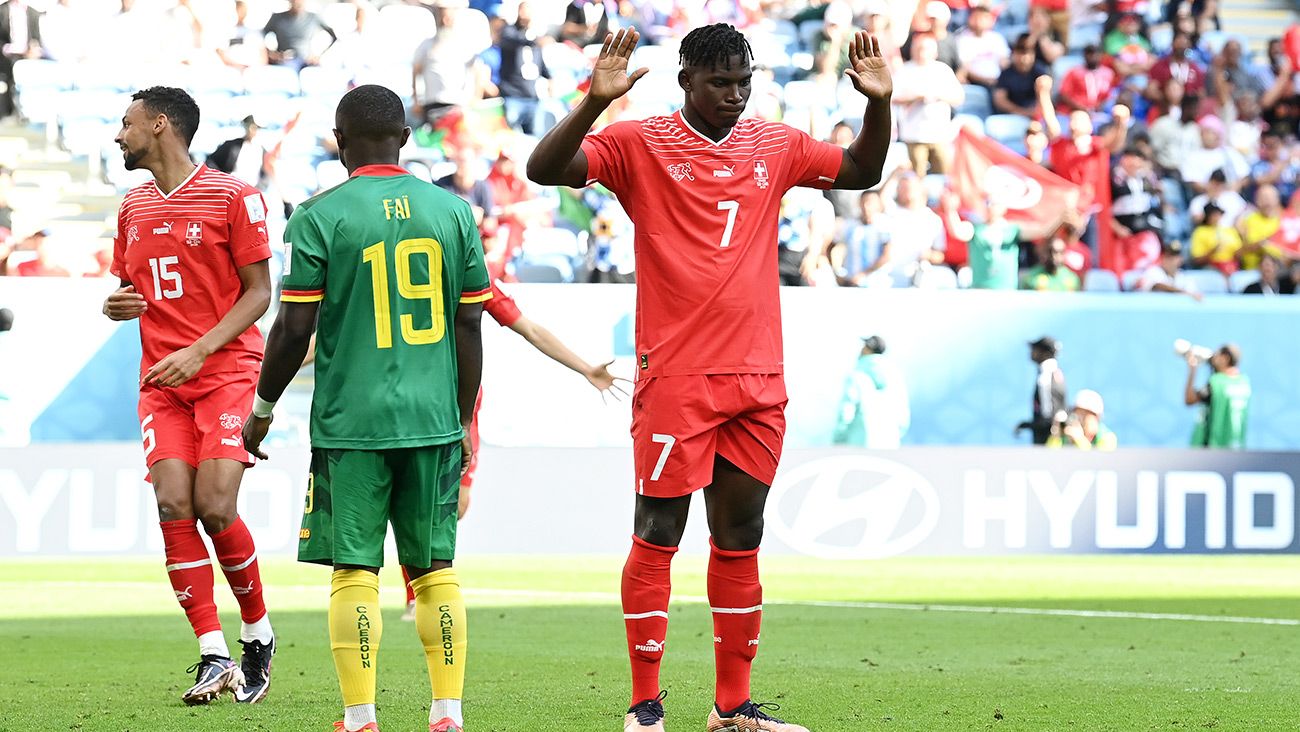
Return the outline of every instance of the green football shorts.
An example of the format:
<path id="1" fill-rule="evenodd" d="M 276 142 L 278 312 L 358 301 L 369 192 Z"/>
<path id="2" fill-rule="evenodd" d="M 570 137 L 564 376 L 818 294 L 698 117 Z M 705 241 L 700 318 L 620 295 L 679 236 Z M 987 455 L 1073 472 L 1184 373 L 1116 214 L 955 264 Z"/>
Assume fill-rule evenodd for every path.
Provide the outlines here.
<path id="1" fill-rule="evenodd" d="M 392 523 L 401 565 L 419 568 L 429 567 L 433 560 L 452 561 L 455 553 L 461 453 L 460 442 L 443 445 L 383 450 L 313 449 L 298 555 L 299 561 L 332 565 L 383 566 L 387 524 Z"/>

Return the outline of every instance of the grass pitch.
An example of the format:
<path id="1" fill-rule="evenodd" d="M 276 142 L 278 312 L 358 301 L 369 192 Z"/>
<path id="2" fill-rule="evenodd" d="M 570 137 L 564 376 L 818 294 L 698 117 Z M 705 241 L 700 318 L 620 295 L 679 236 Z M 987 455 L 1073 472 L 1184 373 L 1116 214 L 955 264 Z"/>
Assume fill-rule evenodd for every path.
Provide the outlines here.
<path id="1" fill-rule="evenodd" d="M 765 606 L 763 643 L 753 682 L 756 700 L 780 702 L 781 715 L 819 732 L 985 730 L 1300 730 L 1300 557 L 1095 557 L 914 559 L 852 564 L 769 558 L 764 562 Z M 324 624 L 329 571 L 278 559 L 263 561 L 267 600 L 280 643 L 269 700 L 252 708 L 226 702 L 189 709 L 178 698 L 192 680 L 184 671 L 198 657 L 193 637 L 166 583 L 159 560 L 31 561 L 0 564 L 0 731 L 103 730 L 141 732 L 231 730 L 328 731 L 341 710 Z M 471 732 L 599 732 L 618 730 L 628 699 L 622 622 L 616 596 L 621 558 L 471 558 L 458 563 L 471 607 L 466 716 Z M 669 731 L 702 730 L 712 695 L 711 625 L 704 596 L 704 560 L 679 556 L 674 565 L 675 596 L 664 673 Z M 414 626 L 401 622 L 400 576 L 385 571 L 385 612 L 379 675 L 379 715 L 384 732 L 426 730 L 428 685 Z M 232 645 L 239 627 L 235 603 L 219 577 L 218 601 Z M 1272 619 L 1271 623 L 1233 622 L 1242 617 Z"/>

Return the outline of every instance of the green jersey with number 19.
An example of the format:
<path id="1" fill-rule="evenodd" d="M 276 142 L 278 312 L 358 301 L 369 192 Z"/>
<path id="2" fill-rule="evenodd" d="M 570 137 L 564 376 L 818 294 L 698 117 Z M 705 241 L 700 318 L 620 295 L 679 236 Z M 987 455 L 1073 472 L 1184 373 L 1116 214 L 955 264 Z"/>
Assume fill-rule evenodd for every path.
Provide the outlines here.
<path id="1" fill-rule="evenodd" d="M 320 302 L 310 429 L 312 447 L 375 450 L 447 444 L 462 439 L 458 401 L 454 320 L 458 304 L 480 302 L 492 297 L 481 242 L 470 206 L 461 199 L 392 165 L 359 167 L 347 181 L 304 202 L 292 214 L 285 233 L 286 252 L 281 297 L 282 302 Z"/>

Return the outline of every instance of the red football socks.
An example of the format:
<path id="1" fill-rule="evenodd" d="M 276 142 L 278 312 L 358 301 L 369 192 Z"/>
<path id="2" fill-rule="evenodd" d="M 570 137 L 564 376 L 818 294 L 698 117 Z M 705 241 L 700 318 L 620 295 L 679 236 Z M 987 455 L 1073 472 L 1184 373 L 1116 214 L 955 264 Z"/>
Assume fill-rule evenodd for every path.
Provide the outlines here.
<path id="1" fill-rule="evenodd" d="M 678 548 L 654 545 L 634 536 L 633 544 L 622 574 L 622 600 L 632 675 L 632 705 L 657 697 L 660 693 L 659 672 L 665 646 L 671 585 L 671 561 Z"/>
<path id="2" fill-rule="evenodd" d="M 710 541 L 711 551 L 708 569 L 707 592 L 713 616 L 716 672 L 716 703 L 723 712 L 733 710 L 750 698 L 751 667 L 758 650 L 762 610 L 762 590 L 759 578 L 757 549 L 746 551 L 726 551 L 718 548 Z"/>
<path id="3" fill-rule="evenodd" d="M 213 596 L 214 575 L 207 549 L 198 531 L 196 519 L 192 519 L 160 522 L 166 554 L 166 569 L 176 597 L 187 616 L 196 636 L 221 629 Z"/>
<path id="4" fill-rule="evenodd" d="M 224 530 L 210 537 L 218 560 L 239 605 L 243 622 L 250 624 L 262 619 L 267 613 L 263 598 L 263 587 L 260 577 L 253 538 L 241 518 L 236 516 L 235 521 Z"/>

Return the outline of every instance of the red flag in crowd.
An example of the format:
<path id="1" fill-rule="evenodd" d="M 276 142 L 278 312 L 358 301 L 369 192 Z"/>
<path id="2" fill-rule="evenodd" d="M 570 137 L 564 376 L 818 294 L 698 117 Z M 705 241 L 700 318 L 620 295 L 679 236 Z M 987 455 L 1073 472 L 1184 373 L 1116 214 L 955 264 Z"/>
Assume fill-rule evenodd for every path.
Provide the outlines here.
<path id="1" fill-rule="evenodd" d="M 973 133 L 963 127 L 956 138 L 953 164 L 950 176 L 951 186 L 961 199 L 961 209 L 979 211 L 984 209 L 987 197 L 997 196 L 1007 207 L 1007 219 L 1020 225 L 1023 239 L 1038 240 L 1056 232 L 1068 210 L 1078 208 L 1079 187 L 1017 154 L 993 140 Z"/>

